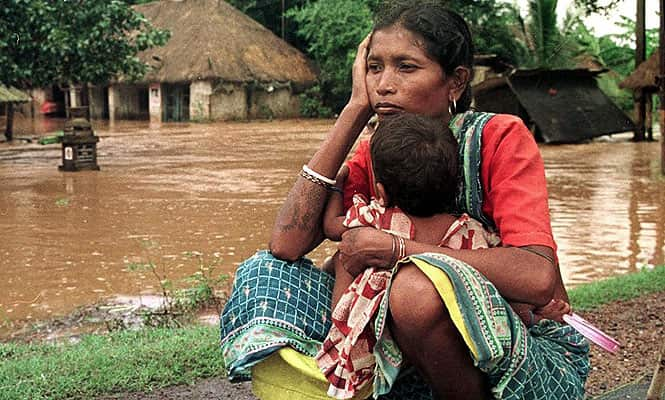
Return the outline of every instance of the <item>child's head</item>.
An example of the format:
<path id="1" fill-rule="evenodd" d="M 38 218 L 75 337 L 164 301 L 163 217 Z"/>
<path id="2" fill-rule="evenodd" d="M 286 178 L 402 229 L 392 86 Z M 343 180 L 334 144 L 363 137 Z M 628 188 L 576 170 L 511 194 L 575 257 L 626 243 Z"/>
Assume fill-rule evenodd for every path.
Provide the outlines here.
<path id="1" fill-rule="evenodd" d="M 454 210 L 458 183 L 458 144 L 449 128 L 439 120 L 408 113 L 401 113 L 383 117 L 370 141 L 370 149 L 373 169 L 379 195 L 387 197 L 384 201 L 386 206 L 398 206 L 406 213 L 416 216 L 426 217 Z"/>

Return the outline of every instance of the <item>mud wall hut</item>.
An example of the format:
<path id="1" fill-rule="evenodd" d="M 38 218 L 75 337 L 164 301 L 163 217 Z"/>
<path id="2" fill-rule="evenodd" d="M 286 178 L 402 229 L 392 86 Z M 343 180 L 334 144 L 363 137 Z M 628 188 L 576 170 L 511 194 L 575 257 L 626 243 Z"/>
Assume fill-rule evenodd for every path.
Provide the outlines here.
<path id="1" fill-rule="evenodd" d="M 110 118 L 149 118 L 156 121 L 211 120 L 295 117 L 299 115 L 299 94 L 314 83 L 317 72 L 304 55 L 257 22 L 222 0 L 163 0 L 137 6 L 137 10 L 146 16 L 154 26 L 171 31 L 171 38 L 164 47 L 154 48 L 140 54 L 140 58 L 151 66 L 149 73 L 139 83 L 116 82 L 108 87 L 108 94 L 103 93 L 104 88 L 92 88 L 90 92 L 92 117 L 101 117 L 107 112 Z M 106 105 L 101 99 L 107 96 Z"/>
<path id="2" fill-rule="evenodd" d="M 609 99 L 598 87 L 595 77 L 604 71 L 594 71 L 586 69 L 573 69 L 547 70 L 535 69 L 533 70 L 515 70 L 504 75 L 485 80 L 473 86 L 474 104 L 479 111 L 514 114 L 522 118 L 538 140 L 548 143 L 574 143 L 609 134 L 635 130 L 631 119 Z"/>

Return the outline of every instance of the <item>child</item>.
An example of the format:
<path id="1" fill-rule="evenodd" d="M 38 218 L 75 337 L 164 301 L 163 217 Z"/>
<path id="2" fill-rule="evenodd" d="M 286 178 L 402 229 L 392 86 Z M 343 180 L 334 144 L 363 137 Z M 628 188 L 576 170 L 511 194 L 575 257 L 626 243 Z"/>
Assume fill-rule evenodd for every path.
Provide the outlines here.
<path id="1" fill-rule="evenodd" d="M 459 173 L 458 144 L 449 128 L 437 120 L 412 114 L 400 113 L 383 119 L 370 141 L 370 150 L 373 166 L 376 199 L 369 200 L 358 194 L 354 195 L 354 204 L 345 215 L 342 193 L 333 192 L 328 202 L 323 221 L 324 233 L 328 239 L 339 241 L 343 232 L 350 228 L 360 226 L 371 226 L 408 238 L 410 232 L 399 232 L 396 226 L 410 225 L 417 236 L 411 239 L 437 245 L 457 218 L 451 214 L 455 208 L 456 191 Z M 354 278 L 340 266 L 337 253 L 325 268 L 330 272 L 334 272 L 336 278 L 333 294 L 333 308 Z M 337 179 L 338 185 L 342 188 L 347 170 L 344 166 Z M 366 219 L 371 213 L 376 215 L 371 224 Z"/>
<path id="2" fill-rule="evenodd" d="M 412 114 L 402 113 L 383 118 L 369 141 L 376 198 L 369 200 L 359 194 L 354 195 L 353 204 L 344 217 L 343 196 L 334 192 L 328 203 L 324 217 L 324 232 L 329 239 L 338 241 L 347 229 L 360 226 L 372 226 L 393 234 L 393 262 L 384 269 L 369 268 L 355 278 L 343 269 L 336 253 L 327 269 L 334 271 L 336 277 L 333 292 L 333 326 L 317 357 L 318 364 L 331 383 L 328 395 L 340 398 L 349 398 L 373 379 L 375 360 L 372 350 L 376 340 L 371 325 L 392 273 L 392 266 L 403 257 L 404 239 L 412 239 L 420 242 L 456 248 L 480 248 L 499 245 L 499 236 L 488 231 L 477 221 L 465 214 L 459 217 L 454 215 L 459 169 L 458 143 L 449 128 L 437 120 Z M 338 184 L 343 184 L 345 170 L 338 175 Z"/>
<path id="3" fill-rule="evenodd" d="M 373 179 L 376 198 L 369 200 L 360 194 L 355 194 L 352 207 L 344 214 L 343 195 L 334 191 L 328 202 L 323 221 L 325 235 L 332 240 L 340 240 L 343 233 L 352 227 L 371 226 L 393 234 L 393 262 L 384 269 L 369 268 L 355 278 L 344 269 L 337 253 L 325 268 L 336 275 L 333 291 L 333 326 L 317 357 L 317 363 L 331 383 L 328 395 L 339 398 L 350 398 L 369 383 L 374 375 L 375 358 L 372 352 L 376 339 L 371 326 L 391 275 L 393 265 L 403 257 L 404 238 L 446 247 L 474 249 L 491 247 L 500 245 L 499 236 L 487 230 L 477 221 L 464 214 L 460 217 L 453 215 L 459 178 L 458 143 L 449 128 L 437 120 L 408 113 L 401 113 L 383 118 L 370 140 Z M 512 304 L 516 312 L 527 325 L 535 323 L 544 318 L 555 318 L 570 310 L 566 302 L 556 301 L 534 314 L 534 307 L 523 304 Z M 344 166 L 337 178 L 337 183 L 343 187 L 346 171 Z"/>

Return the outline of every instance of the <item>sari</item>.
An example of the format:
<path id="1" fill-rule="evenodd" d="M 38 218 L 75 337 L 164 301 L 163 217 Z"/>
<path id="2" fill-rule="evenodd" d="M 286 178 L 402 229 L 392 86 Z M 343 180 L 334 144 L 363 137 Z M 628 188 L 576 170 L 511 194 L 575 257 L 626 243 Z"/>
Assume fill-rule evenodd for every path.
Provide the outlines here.
<path id="1" fill-rule="evenodd" d="M 328 382 L 313 362 L 331 326 L 331 297 L 334 278 L 314 266 L 312 262 L 304 257 L 292 263 L 276 259 L 268 251 L 261 251 L 240 265 L 237 271 L 231 296 L 221 316 L 221 347 L 230 380 L 254 379 L 254 391 L 261 399 L 325 399 Z M 581 399 L 584 395 L 584 383 L 589 372 L 588 345 L 585 339 L 570 326 L 547 320 L 528 328 L 522 322 L 491 282 L 471 266 L 446 255 L 430 253 L 406 257 L 395 266 L 394 272 L 405 263 L 413 263 L 433 282 L 463 339 L 476 366 L 486 374 L 495 398 L 512 400 L 523 399 L 553 400 Z M 378 364 L 371 391 L 357 394 L 356 398 L 405 399 L 432 399 L 432 392 L 415 371 L 402 368 L 402 355 L 385 328 L 385 319 L 388 314 L 389 283 L 375 324 L 376 344 L 373 350 Z M 470 111 L 456 116 L 450 121 L 450 127 L 458 141 L 463 175 L 460 180 L 457 202 L 460 214 L 465 212 L 489 227 L 494 225 L 482 212 L 482 189 L 480 175 L 482 134 L 484 126 L 494 115 Z"/>

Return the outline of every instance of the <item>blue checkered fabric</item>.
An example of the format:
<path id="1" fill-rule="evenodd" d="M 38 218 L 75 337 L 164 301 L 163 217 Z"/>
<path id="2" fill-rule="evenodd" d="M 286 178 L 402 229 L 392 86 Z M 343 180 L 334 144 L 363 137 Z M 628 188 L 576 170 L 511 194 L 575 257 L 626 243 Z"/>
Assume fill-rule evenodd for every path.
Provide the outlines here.
<path id="1" fill-rule="evenodd" d="M 309 259 L 303 258 L 293 263 L 280 260 L 274 257 L 267 251 L 260 251 L 240 265 L 237 271 L 231 296 L 221 315 L 221 346 L 230 378 L 241 380 L 249 378 L 249 368 L 280 348 L 288 345 L 309 356 L 314 356 L 331 327 L 331 300 L 334 277 L 316 268 Z"/>

